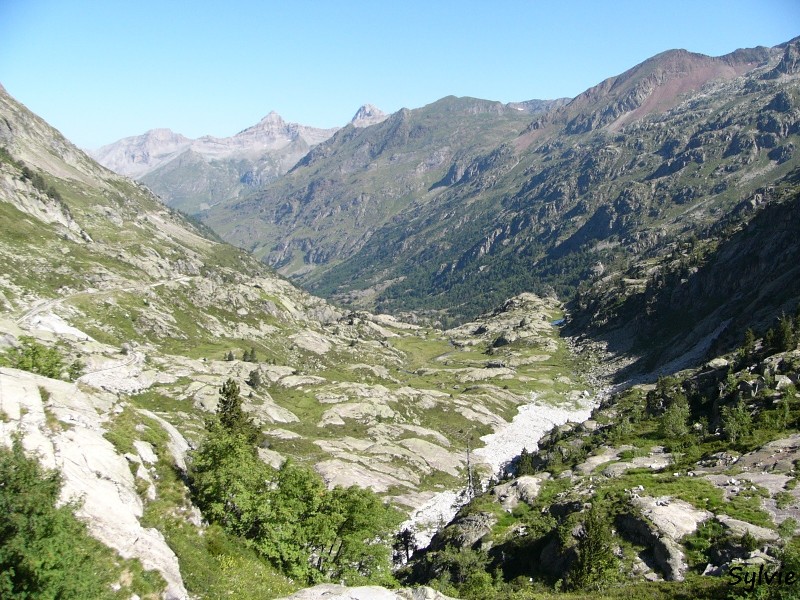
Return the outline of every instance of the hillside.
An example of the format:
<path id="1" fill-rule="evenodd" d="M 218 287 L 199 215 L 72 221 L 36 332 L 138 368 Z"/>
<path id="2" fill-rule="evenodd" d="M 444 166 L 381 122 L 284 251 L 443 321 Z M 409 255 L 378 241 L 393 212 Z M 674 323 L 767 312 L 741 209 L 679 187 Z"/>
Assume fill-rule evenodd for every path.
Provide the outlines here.
<path id="1" fill-rule="evenodd" d="M 380 240 L 375 234 L 436 198 L 454 178 L 461 177 L 459 171 L 506 139 L 515 137 L 531 119 L 526 111 L 508 107 L 500 103 L 468 98 L 448 97 L 420 109 L 402 109 L 379 124 L 361 129 L 347 127 L 309 153 L 284 177 L 245 198 L 220 205 L 201 215 L 202 219 L 230 242 L 241 244 L 284 274 L 298 277 L 307 283 L 319 276 L 317 272 L 349 259 Z"/>
<path id="2" fill-rule="evenodd" d="M 741 50 L 718 58 L 681 51 L 665 52 L 528 121 L 521 129 L 517 117 L 503 116 L 501 107 L 480 101 L 445 99 L 426 108 L 397 114 L 380 125 L 362 130 L 343 130 L 309 154 L 291 172 L 246 200 L 217 206 L 202 218 L 227 240 L 243 246 L 311 290 L 339 302 L 394 313 L 410 310 L 452 322 L 471 317 L 526 289 L 570 300 L 578 288 L 600 277 L 623 273 L 644 254 L 659 260 L 681 240 L 700 237 L 733 208 L 798 167 L 798 77 L 792 57 L 799 43 L 794 41 L 778 47 Z M 489 133 L 469 151 L 450 157 L 451 150 L 472 137 L 457 125 L 484 119 Z M 431 149 L 420 155 L 420 140 L 431 140 Z M 460 105 L 466 116 L 448 109 Z"/>
<path id="3" fill-rule="evenodd" d="M 636 385 L 603 401 L 588 420 L 553 428 L 539 444 L 538 452 L 520 454 L 512 471 L 462 509 L 453 521 L 438 533 L 428 547 L 415 554 L 398 577 L 405 583 L 426 583 L 447 594 L 469 599 L 558 597 L 561 590 L 568 598 L 725 598 L 754 591 L 758 573 L 770 575 L 759 593 L 771 598 L 792 597 L 791 587 L 771 574 L 796 568 L 800 555 L 797 536 L 800 504 L 795 467 L 798 456 L 798 335 L 800 324 L 796 316 L 788 316 L 743 343 L 737 352 L 647 385 Z"/>
<path id="4" fill-rule="evenodd" d="M 265 563 L 240 531 L 204 522 L 189 488 L 193 452 L 213 438 L 213 422 L 226 381 L 238 386 L 245 417 L 254 423 L 260 440 L 253 468 L 272 470 L 273 476 L 319 477 L 321 487 L 356 485 L 375 492 L 406 514 L 446 492 L 452 498 L 466 479 L 466 448 L 501 427 L 537 392 L 541 408 L 561 423 L 575 411 L 586 412 L 588 389 L 552 322 L 562 315 L 559 302 L 524 295 L 463 330 L 448 332 L 407 324 L 385 315 L 344 311 L 299 290 L 244 252 L 214 240 L 209 231 L 165 206 L 143 186 L 105 170 L 2 90 L 0 94 L 0 255 L 5 266 L 0 281 L 0 433 L 6 446 L 18 435 L 23 446 L 61 474 L 64 498 L 82 499 L 77 512 L 91 534 L 122 556 L 110 574 L 119 584 L 111 598 L 164 591 L 167 598 L 228 596 L 234 581 L 246 581 L 239 593 L 273 597 L 298 586 L 281 574 L 293 572 L 276 557 Z M 423 511 L 415 517 L 422 527 L 435 526 L 428 515 Z M 472 461 L 476 473 L 489 473 L 492 464 Z M 365 575 L 353 573 L 335 578 L 360 582 Z"/>
<path id="5" fill-rule="evenodd" d="M 388 116 L 367 105 L 350 124 L 312 148 L 284 175 L 206 210 L 203 224 L 162 203 L 148 188 L 101 166 L 0 88 L 0 435 L 0 595 L 84 598 L 372 598 L 496 600 L 508 598 L 723 598 L 740 592 L 734 573 L 800 571 L 800 500 L 795 473 L 800 454 L 800 289 L 797 284 L 800 171 L 800 40 L 774 48 L 745 49 L 717 59 L 678 50 L 661 54 L 569 101 L 501 103 L 454 97 Z M 224 177 L 182 137 L 163 131 L 139 142 L 165 144 L 156 172 L 180 186 L 227 189 Z M 258 140 L 285 126 L 274 114 L 244 136 Z M 337 304 L 300 289 L 272 267 L 335 300 Z M 783 597 L 780 585 L 757 593 Z"/>

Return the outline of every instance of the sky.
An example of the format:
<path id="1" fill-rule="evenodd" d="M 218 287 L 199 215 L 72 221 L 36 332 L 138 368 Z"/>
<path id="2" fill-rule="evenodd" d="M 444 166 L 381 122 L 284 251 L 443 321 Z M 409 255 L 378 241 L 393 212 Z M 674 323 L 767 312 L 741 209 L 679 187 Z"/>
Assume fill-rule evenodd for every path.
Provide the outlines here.
<path id="1" fill-rule="evenodd" d="M 505 102 L 575 96 L 603 79 L 620 73 L 664 50 L 680 48 L 717 57 L 741 47 L 775 46 L 800 34 L 800 0 L 672 0 L 657 2 L 626 0 L 483 0 L 361 0 L 231 0 L 211 2 L 204 0 L 0 0 L 0 85 L 82 148 L 93 148 L 161 126 L 193 138 L 203 135 L 230 136 L 253 124 L 274 109 L 287 121 L 319 127 L 344 126 L 362 104 L 371 103 L 386 112 L 421 107 L 447 95 L 470 96 Z"/>

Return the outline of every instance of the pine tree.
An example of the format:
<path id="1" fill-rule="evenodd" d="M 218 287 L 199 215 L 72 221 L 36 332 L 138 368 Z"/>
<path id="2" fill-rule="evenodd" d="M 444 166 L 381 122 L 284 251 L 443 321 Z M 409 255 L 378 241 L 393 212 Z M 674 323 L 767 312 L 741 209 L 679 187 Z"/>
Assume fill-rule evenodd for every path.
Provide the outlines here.
<path id="1" fill-rule="evenodd" d="M 249 376 L 247 380 L 247 384 L 254 389 L 258 389 L 261 385 L 262 381 L 260 373 L 258 369 L 253 369 L 249 374 Z"/>
<path id="2" fill-rule="evenodd" d="M 519 458 L 517 469 L 517 476 L 530 475 L 535 474 L 535 469 L 533 461 L 533 454 L 528 451 L 527 448 L 523 448 Z"/>
<path id="3" fill-rule="evenodd" d="M 610 522 L 608 516 L 600 507 L 599 499 L 595 497 L 583 523 L 583 529 L 580 535 L 577 546 L 578 557 L 570 571 L 568 579 L 572 589 L 584 589 L 588 587 L 599 587 L 609 572 L 613 570 L 617 561 L 613 553 Z"/>
<path id="4" fill-rule="evenodd" d="M 247 419 L 241 407 L 242 403 L 239 386 L 234 380 L 229 378 L 223 385 L 220 390 L 220 395 L 217 411 L 220 422 L 223 427 L 233 432 Z"/>
<path id="5" fill-rule="evenodd" d="M 416 536 L 413 530 L 407 527 L 405 527 L 395 535 L 395 541 L 392 548 L 398 553 L 402 552 L 406 561 L 410 560 L 410 557 L 413 552 L 417 550 Z"/>
<path id="6" fill-rule="evenodd" d="M 779 321 L 776 338 L 776 346 L 779 351 L 787 351 L 794 348 L 795 344 L 795 337 L 792 319 L 783 314 Z"/>
<path id="7" fill-rule="evenodd" d="M 228 351 L 228 352 L 225 357 L 225 360 L 230 362 L 235 360 L 235 357 L 233 351 Z"/>

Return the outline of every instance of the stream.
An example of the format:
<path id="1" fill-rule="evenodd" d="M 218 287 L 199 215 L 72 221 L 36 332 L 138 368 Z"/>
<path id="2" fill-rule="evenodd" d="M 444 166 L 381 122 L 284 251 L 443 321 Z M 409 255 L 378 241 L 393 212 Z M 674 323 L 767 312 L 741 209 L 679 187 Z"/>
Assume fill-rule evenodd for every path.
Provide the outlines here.
<path id="1" fill-rule="evenodd" d="M 536 393 L 530 392 L 531 401 L 521 406 L 512 421 L 503 425 L 496 432 L 480 437 L 484 445 L 473 450 L 474 463 L 488 465 L 491 474 L 497 474 L 526 447 L 530 452 L 538 449 L 538 441 L 555 426 L 570 422 L 581 422 L 588 419 L 596 402 L 594 398 L 589 397 L 582 399 L 578 407 L 559 407 L 537 402 Z M 401 524 L 400 530 L 408 528 L 415 532 L 416 543 L 419 548 L 427 547 L 435 533 L 451 520 L 462 506 L 468 502 L 469 498 L 466 487 L 456 491 L 450 490 L 437 493 L 416 510 L 408 520 Z M 481 482 L 484 488 L 488 482 L 488 477 Z"/>

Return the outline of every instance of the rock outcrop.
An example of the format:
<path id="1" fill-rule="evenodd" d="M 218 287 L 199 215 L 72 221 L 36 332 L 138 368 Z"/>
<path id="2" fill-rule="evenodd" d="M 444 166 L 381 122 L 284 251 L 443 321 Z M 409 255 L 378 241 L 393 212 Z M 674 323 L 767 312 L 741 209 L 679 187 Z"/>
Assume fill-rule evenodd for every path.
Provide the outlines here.
<path id="1" fill-rule="evenodd" d="M 456 600 L 428 587 L 406 588 L 391 590 L 382 587 L 374 586 L 348 587 L 332 584 L 323 584 L 302 590 L 292 595 L 277 600 Z"/>
<path id="2" fill-rule="evenodd" d="M 136 482 L 127 461 L 102 434 L 110 414 L 118 405 L 114 396 L 83 392 L 76 385 L 13 369 L 0 368 L 0 442 L 9 446 L 13 435 L 21 435 L 23 447 L 47 468 L 59 470 L 63 476 L 62 501 L 79 501 L 78 516 L 85 520 L 91 534 L 125 558 L 138 558 L 146 569 L 158 570 L 167 583 L 166 596 L 167 600 L 182 600 L 188 597 L 180 572 L 178 560 L 161 533 L 156 529 L 143 527 L 139 521 L 143 513 L 143 503 L 137 491 Z M 152 448 L 136 443 L 138 455 L 131 458 L 145 464 L 153 461 Z M 50 397 L 44 402 L 40 390 L 45 390 Z M 179 445 L 185 447 L 185 439 Z"/>

